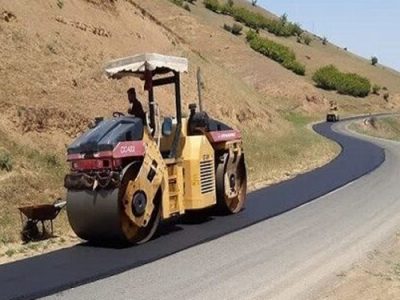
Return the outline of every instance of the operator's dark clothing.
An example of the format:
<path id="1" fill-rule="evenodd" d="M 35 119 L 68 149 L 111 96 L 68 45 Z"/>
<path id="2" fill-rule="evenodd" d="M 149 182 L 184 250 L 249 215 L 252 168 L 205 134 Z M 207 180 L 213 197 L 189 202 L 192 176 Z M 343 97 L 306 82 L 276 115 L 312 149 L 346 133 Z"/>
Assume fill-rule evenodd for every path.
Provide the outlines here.
<path id="1" fill-rule="evenodd" d="M 142 104 L 136 98 L 135 100 L 131 102 L 131 106 L 128 112 L 133 115 L 139 118 L 141 118 L 144 124 L 146 123 L 146 115 L 143 108 Z"/>

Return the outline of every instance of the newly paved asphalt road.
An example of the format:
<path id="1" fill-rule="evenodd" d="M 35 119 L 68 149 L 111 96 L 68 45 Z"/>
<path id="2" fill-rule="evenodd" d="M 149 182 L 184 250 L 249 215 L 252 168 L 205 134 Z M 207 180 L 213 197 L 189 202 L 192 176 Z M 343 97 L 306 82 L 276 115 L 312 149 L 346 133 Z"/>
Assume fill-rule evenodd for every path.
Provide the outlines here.
<path id="1" fill-rule="evenodd" d="M 337 273 L 346 269 L 387 237 L 400 228 L 400 143 L 384 141 L 377 141 L 379 145 L 385 149 L 387 159 L 377 170 L 338 190 L 291 211 L 252 226 L 126 272 L 51 296 L 50 299 L 253 299 L 303 299 L 318 298 L 318 289 L 333 280 Z M 344 123 L 336 127 L 343 130 Z"/>
<path id="2" fill-rule="evenodd" d="M 394 222 L 390 214 L 397 214 L 394 186 L 397 156 L 394 145 L 388 153 L 388 161 L 374 173 L 339 191 L 312 202 L 311 201 L 373 170 L 384 161 L 384 151 L 380 147 L 331 131 L 329 124 L 321 124 L 314 127 L 318 132 L 339 142 L 344 148 L 340 156 L 328 165 L 280 184 L 249 194 L 246 209 L 239 214 L 227 217 L 213 216 L 198 223 L 181 222 L 164 227 L 162 234 L 145 245 L 128 248 L 91 247 L 84 244 L 22 261 L 0 266 L 0 299 L 19 298 L 32 298 L 53 294 L 69 288 L 81 286 L 58 294 L 53 297 L 60 297 L 88 299 L 109 298 L 132 299 L 183 298 L 199 298 L 256 297 L 267 298 L 302 287 L 320 278 L 318 270 L 325 275 L 327 270 L 340 265 L 347 260 L 342 258 L 338 264 L 335 259 L 356 253 L 348 249 L 357 245 L 356 240 L 367 241 L 367 235 L 373 237 L 375 231 L 389 232 L 385 226 Z M 287 211 L 291 212 L 263 221 Z M 291 210 L 309 202 L 307 206 Z M 290 284 L 295 284 L 293 288 L 285 289 Z M 211 242 L 194 247 L 207 241 Z"/>

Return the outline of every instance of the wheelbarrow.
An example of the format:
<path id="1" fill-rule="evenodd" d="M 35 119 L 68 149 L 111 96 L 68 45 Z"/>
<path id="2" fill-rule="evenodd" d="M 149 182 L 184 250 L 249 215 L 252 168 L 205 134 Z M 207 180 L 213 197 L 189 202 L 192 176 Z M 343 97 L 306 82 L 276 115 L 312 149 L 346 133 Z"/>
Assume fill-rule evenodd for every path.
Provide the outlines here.
<path id="1" fill-rule="evenodd" d="M 50 222 L 50 235 L 53 236 L 53 221 L 58 215 L 62 209 L 67 203 L 61 199 L 57 199 L 53 204 L 44 204 L 24 206 L 18 208 L 20 212 L 22 226 L 21 237 L 24 242 L 45 238 L 48 233 L 45 226 L 45 222 Z M 42 230 L 40 231 L 38 227 L 38 223 L 41 223 Z"/>

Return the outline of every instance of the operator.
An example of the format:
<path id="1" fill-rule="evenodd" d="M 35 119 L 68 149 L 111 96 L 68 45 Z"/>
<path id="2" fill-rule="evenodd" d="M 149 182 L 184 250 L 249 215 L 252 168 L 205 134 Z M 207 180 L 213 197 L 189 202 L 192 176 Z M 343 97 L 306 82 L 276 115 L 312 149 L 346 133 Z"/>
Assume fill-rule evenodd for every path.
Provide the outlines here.
<path id="1" fill-rule="evenodd" d="M 128 108 L 128 113 L 142 119 L 144 125 L 145 123 L 146 125 L 146 115 L 143 109 L 143 107 L 141 103 L 138 99 L 136 95 L 136 91 L 135 88 L 130 88 L 127 92 L 130 105 L 129 110 Z"/>

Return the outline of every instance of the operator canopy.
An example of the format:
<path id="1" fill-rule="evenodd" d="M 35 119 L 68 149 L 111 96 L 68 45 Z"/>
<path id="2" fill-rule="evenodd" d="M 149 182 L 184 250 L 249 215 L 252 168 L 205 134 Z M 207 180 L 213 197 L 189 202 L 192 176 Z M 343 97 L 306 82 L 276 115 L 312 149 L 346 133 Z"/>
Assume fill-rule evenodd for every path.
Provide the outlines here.
<path id="1" fill-rule="evenodd" d="M 106 75 L 110 78 L 114 78 L 119 79 L 125 76 L 138 76 L 143 79 L 145 71 L 151 71 L 155 74 L 160 74 L 167 73 L 171 71 L 180 73 L 188 71 L 188 59 L 181 57 L 168 56 L 152 53 L 145 53 L 137 55 L 118 59 L 109 62 L 105 67 Z"/>

